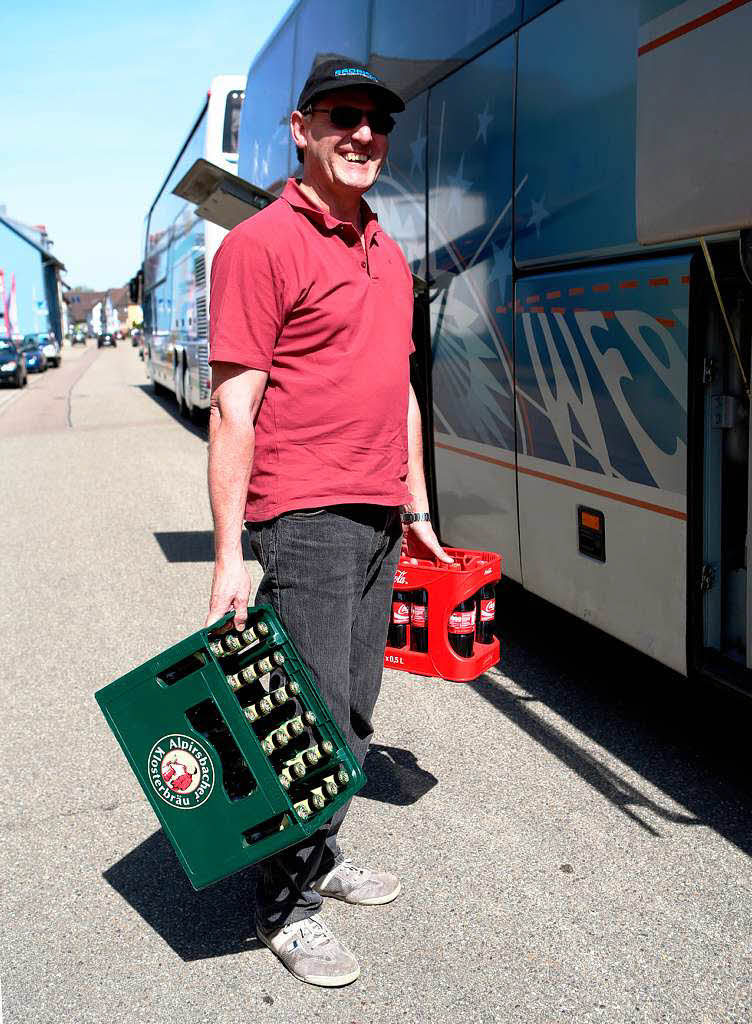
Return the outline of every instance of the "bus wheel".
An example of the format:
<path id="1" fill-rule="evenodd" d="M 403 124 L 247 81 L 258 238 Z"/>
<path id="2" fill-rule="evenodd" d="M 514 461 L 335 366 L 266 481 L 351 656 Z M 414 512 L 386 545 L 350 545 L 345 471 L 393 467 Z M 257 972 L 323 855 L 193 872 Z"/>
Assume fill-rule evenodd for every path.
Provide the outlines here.
<path id="1" fill-rule="evenodd" d="M 184 364 L 183 371 L 183 381 L 182 385 L 183 405 L 184 415 L 193 422 L 195 418 L 195 408 L 192 402 L 190 388 L 190 380 L 188 366 Z"/>
<path id="2" fill-rule="evenodd" d="M 184 418 L 187 418 L 188 412 L 185 395 L 185 390 L 187 381 L 186 376 L 187 371 L 185 366 L 181 364 L 175 368 L 174 375 L 174 392 L 180 415 Z"/>

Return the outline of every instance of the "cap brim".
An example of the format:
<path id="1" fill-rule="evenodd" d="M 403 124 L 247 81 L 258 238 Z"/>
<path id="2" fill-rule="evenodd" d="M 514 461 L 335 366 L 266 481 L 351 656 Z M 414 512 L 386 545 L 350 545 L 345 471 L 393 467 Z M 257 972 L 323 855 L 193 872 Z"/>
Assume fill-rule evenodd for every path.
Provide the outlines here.
<path id="1" fill-rule="evenodd" d="M 345 81 L 332 83 L 328 82 L 322 87 L 316 87 L 301 94 L 296 109 L 300 110 L 307 105 L 316 97 L 347 89 L 366 89 L 378 93 L 381 103 L 388 112 L 395 113 L 404 112 L 405 104 L 399 95 L 382 85 L 371 82 L 364 82 L 360 80 L 354 81 Z"/>

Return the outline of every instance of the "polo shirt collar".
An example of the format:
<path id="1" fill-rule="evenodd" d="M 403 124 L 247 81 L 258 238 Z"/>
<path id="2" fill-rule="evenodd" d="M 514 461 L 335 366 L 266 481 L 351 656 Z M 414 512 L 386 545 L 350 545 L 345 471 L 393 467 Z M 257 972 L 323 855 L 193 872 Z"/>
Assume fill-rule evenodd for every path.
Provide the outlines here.
<path id="1" fill-rule="evenodd" d="M 317 222 L 331 232 L 349 228 L 354 230 L 350 222 L 343 222 L 313 204 L 301 189 L 298 180 L 292 177 L 287 182 L 280 197 L 288 202 L 291 207 L 302 213 L 310 219 Z M 381 231 L 377 215 L 368 205 L 365 200 L 361 198 L 363 227 L 367 242 L 376 241 L 376 234 Z"/>

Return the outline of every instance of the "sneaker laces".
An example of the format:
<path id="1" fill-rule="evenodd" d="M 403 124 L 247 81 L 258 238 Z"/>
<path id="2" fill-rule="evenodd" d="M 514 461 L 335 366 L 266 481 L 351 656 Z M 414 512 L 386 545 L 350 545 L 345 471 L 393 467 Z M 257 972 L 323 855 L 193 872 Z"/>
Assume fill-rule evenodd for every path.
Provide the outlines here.
<path id="1" fill-rule="evenodd" d="M 350 857 L 346 857 L 335 869 L 334 873 L 338 874 L 342 872 L 354 879 L 364 876 L 368 873 L 366 869 L 356 866 Z"/>
<path id="2" fill-rule="evenodd" d="M 315 915 L 302 921 L 285 926 L 285 934 L 291 937 L 298 937 L 310 947 L 314 949 L 330 941 L 334 936 L 318 916 Z"/>

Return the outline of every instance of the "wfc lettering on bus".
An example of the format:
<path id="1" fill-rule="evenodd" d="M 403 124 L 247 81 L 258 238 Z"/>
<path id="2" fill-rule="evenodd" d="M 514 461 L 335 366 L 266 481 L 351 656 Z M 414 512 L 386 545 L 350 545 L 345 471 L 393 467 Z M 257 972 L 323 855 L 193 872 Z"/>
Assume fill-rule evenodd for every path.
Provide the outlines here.
<path id="1" fill-rule="evenodd" d="M 527 362 L 535 382 L 532 387 L 523 369 L 517 392 L 532 412 L 520 433 L 525 453 L 681 494 L 686 488 L 687 353 L 665 325 L 643 310 L 629 309 L 612 311 L 582 310 L 571 312 L 522 312 L 519 360 Z M 680 331 L 686 340 L 687 308 L 673 310 Z M 546 419 L 549 430 L 544 430 L 536 412 Z"/>

